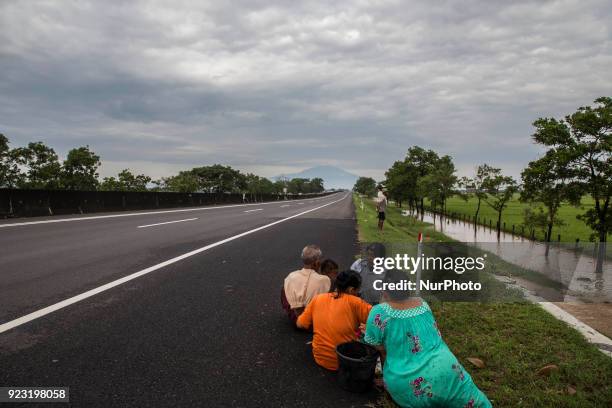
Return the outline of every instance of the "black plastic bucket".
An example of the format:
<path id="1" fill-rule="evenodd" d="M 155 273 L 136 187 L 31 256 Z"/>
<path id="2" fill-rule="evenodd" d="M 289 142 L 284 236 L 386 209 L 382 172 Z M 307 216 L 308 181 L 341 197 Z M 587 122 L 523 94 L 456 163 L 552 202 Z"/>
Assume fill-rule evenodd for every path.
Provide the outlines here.
<path id="1" fill-rule="evenodd" d="M 370 390 L 374 382 L 375 370 L 379 353 L 374 347 L 355 341 L 339 344 L 336 348 L 339 364 L 337 375 L 339 385 L 346 390 L 359 393 L 366 392 Z"/>

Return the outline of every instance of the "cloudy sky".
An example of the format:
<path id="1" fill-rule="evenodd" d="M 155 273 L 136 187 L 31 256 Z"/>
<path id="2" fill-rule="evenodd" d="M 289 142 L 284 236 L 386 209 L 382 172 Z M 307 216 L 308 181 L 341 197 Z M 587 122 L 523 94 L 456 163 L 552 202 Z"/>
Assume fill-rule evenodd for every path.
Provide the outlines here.
<path id="1" fill-rule="evenodd" d="M 393 161 L 402 158 L 410 145 L 421 145 L 453 156 L 461 174 L 468 174 L 477 163 L 490 162 L 514 175 L 540 152 L 530 141 L 531 124 L 538 116 L 561 116 L 604 95 L 612 95 L 611 3 L 607 0 L 510 2 L 478 1 L 435 2 L 363 1 L 322 2 L 266 1 L 169 1 L 93 2 L 88 1 L 0 1 L 0 130 L 17 146 L 36 140 L 45 141 L 62 156 L 72 147 L 88 144 L 103 158 L 102 175 L 110 175 L 126 167 L 158 177 L 197 165 L 221 163 L 268 176 L 298 171 L 319 164 L 336 165 L 358 174 L 380 178 Z"/>

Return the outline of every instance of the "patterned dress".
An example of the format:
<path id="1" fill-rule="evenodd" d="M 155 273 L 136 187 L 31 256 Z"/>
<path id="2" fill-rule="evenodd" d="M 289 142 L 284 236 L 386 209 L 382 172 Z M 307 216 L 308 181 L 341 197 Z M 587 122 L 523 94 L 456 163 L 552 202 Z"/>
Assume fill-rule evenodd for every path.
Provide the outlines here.
<path id="1" fill-rule="evenodd" d="M 422 301 L 419 307 L 403 310 L 396 310 L 386 303 L 374 306 L 369 314 L 364 340 L 367 344 L 384 346 L 387 354 L 383 370 L 383 377 L 386 388 L 396 402 L 403 407 L 492 407 L 491 403 L 484 394 L 477 388 L 472 379 L 459 362 L 442 339 L 433 315 L 426 302 Z"/>

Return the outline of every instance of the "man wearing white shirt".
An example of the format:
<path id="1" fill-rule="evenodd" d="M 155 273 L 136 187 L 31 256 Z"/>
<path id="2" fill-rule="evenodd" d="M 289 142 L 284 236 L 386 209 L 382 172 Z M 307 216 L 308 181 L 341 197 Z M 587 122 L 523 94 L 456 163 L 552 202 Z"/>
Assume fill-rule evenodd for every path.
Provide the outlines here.
<path id="1" fill-rule="evenodd" d="M 382 186 L 383 185 L 378 185 L 378 192 L 376 202 L 376 207 L 378 215 L 378 229 L 382 231 L 384 223 L 386 217 L 385 213 L 387 204 L 387 198 Z"/>

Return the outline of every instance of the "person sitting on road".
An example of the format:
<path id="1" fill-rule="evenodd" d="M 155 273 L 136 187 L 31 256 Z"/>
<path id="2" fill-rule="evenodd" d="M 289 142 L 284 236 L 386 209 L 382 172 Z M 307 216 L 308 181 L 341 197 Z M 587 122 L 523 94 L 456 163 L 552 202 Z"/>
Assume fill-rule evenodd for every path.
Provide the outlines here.
<path id="1" fill-rule="evenodd" d="M 395 402 L 402 407 L 492 407 L 490 401 L 477 387 L 468 373 L 453 354 L 442 338 L 431 310 L 426 302 L 420 298 L 410 296 L 409 290 L 389 290 L 383 292 L 384 302 L 372 308 L 368 317 L 363 341 L 378 348 L 383 356 L 383 378 L 385 387 Z M 398 284 L 409 277 L 403 272 L 395 269 L 387 271 L 383 284 Z"/>
<path id="2" fill-rule="evenodd" d="M 297 321 L 297 327 L 304 329 L 313 329 L 314 335 L 312 343 L 313 356 L 317 364 L 329 370 L 338 370 L 338 361 L 336 353 L 336 346 L 346 342 L 357 340 L 356 330 L 365 323 L 371 306 L 356 296 L 359 290 L 361 280 L 360 275 L 353 271 L 343 271 L 336 277 L 336 290 L 332 293 L 318 294 L 308 305 Z"/>
<path id="3" fill-rule="evenodd" d="M 329 292 L 331 285 L 330 278 L 319 273 L 321 264 L 322 252 L 320 248 L 316 245 L 307 245 L 302 251 L 301 256 L 303 264 L 303 268 L 299 270 L 292 272 L 286 277 L 283 288 L 281 292 L 281 303 L 289 318 L 294 324 L 298 317 L 314 297 L 319 294 Z"/>
<path id="4" fill-rule="evenodd" d="M 338 272 L 339 268 L 338 264 L 334 261 L 330 259 L 325 259 L 321 265 L 321 274 L 328 276 L 331 282 L 330 292 L 333 292 L 335 289 L 335 282 Z"/>
<path id="5" fill-rule="evenodd" d="M 350 269 L 360 274 L 362 281 L 362 285 L 360 295 L 361 298 L 372 305 L 379 304 L 381 297 L 381 292 L 374 289 L 374 281 L 379 280 L 384 278 L 384 274 L 375 274 L 373 271 L 373 262 L 374 258 L 385 257 L 386 251 L 385 246 L 380 243 L 370 243 L 365 250 L 365 257 L 358 259 L 351 265 Z"/>

